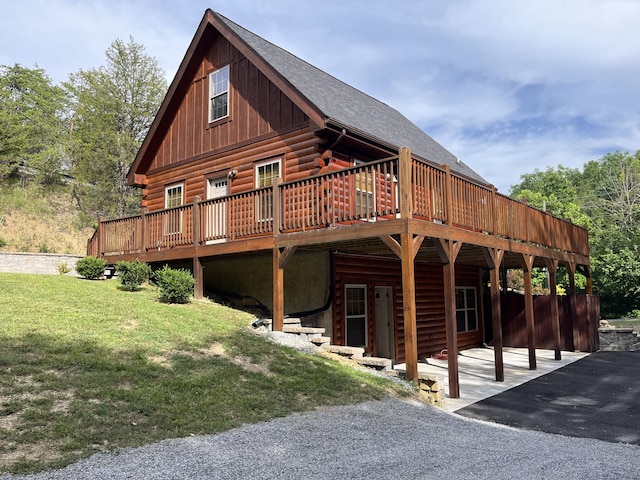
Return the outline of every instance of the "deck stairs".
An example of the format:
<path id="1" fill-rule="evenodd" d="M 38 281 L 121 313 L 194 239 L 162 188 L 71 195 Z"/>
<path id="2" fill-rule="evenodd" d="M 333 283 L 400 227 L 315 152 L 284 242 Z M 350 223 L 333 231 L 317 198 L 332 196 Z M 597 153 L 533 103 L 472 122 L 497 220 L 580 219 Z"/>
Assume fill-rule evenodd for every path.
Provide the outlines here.
<path id="1" fill-rule="evenodd" d="M 383 372 L 391 371 L 393 366 L 393 360 L 386 358 L 365 356 L 365 350 L 361 347 L 344 346 L 331 344 L 331 338 L 325 335 L 325 328 L 302 326 L 302 319 L 293 317 L 284 319 L 282 332 L 286 334 L 311 343 L 326 352 L 336 354 L 351 360 L 364 367 Z M 265 319 L 261 323 L 270 330 L 271 328 L 271 319 Z"/>

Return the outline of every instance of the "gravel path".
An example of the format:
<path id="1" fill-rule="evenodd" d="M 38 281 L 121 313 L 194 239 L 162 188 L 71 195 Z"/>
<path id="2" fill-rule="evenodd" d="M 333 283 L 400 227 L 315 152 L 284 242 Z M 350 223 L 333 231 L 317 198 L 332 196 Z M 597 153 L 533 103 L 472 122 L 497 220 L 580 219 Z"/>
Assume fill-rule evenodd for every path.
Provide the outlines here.
<path id="1" fill-rule="evenodd" d="M 334 478 L 363 479 L 449 478 L 464 479 L 622 479 L 640 479 L 640 447 L 519 430 L 466 419 L 434 408 L 391 400 L 330 408 L 253 425 L 248 425 L 217 435 L 168 440 L 134 449 L 123 450 L 118 453 L 98 454 L 61 470 L 26 476 L 3 475 L 0 480 L 33 479 L 93 479 L 164 479 L 330 479 Z"/>

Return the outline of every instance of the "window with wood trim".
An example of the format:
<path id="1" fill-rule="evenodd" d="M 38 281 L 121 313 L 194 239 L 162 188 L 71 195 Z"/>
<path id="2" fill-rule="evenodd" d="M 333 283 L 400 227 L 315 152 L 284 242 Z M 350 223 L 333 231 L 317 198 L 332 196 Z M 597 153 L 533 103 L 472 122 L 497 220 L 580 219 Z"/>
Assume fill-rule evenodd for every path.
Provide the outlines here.
<path id="1" fill-rule="evenodd" d="M 345 331 L 346 335 L 345 342 L 348 346 L 366 347 L 367 301 L 367 289 L 366 285 L 352 285 L 345 285 Z"/>
<path id="2" fill-rule="evenodd" d="M 374 169 L 364 167 L 368 164 L 359 160 L 355 160 L 353 165 L 363 167 L 362 169 L 358 169 L 355 174 L 355 216 L 358 218 L 366 218 L 371 216 L 376 212 L 375 197 Z"/>
<path id="3" fill-rule="evenodd" d="M 456 310 L 457 330 L 459 333 L 464 332 L 469 332 L 478 330 L 478 321 L 476 293 L 476 289 L 473 287 L 456 287 Z"/>
<path id="4" fill-rule="evenodd" d="M 173 209 L 182 206 L 184 201 L 183 194 L 183 184 L 178 184 L 174 185 L 168 186 L 165 189 L 165 209 Z M 181 209 L 177 209 L 173 210 L 166 211 L 165 224 L 165 234 L 168 235 L 179 233 L 182 231 L 182 213 Z"/>
<path id="5" fill-rule="evenodd" d="M 229 65 L 213 72 L 209 76 L 209 122 L 213 122 L 229 115 Z"/>
<path id="6" fill-rule="evenodd" d="M 276 178 L 280 177 L 281 165 L 281 159 L 272 160 L 256 165 L 255 175 L 256 177 L 256 188 L 262 188 L 271 186 L 275 182 Z M 273 219 L 273 195 L 271 191 L 263 191 L 256 196 L 257 200 L 256 211 L 257 221 L 267 221 Z"/>

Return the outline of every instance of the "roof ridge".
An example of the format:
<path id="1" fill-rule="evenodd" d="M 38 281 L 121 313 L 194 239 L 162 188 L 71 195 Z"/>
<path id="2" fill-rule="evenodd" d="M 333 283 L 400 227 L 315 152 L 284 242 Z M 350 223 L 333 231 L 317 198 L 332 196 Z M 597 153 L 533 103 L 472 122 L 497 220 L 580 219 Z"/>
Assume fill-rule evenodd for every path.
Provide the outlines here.
<path id="1" fill-rule="evenodd" d="M 295 58 L 322 74 L 328 76 L 341 83 L 347 87 L 360 93 L 381 104 L 382 104 L 399 112 L 396 108 L 385 102 L 384 102 L 368 93 L 344 81 L 332 74 L 320 68 L 301 57 L 276 44 L 238 24 L 224 15 L 217 11 L 211 11 L 216 15 L 225 21 L 246 32 L 256 38 L 285 53 L 290 56 Z"/>

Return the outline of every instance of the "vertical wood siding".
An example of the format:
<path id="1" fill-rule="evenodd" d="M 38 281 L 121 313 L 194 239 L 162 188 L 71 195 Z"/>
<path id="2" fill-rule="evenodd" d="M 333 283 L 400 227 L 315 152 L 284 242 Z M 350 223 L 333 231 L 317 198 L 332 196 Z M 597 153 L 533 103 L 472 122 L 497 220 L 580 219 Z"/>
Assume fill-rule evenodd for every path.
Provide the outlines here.
<path id="1" fill-rule="evenodd" d="M 335 285 L 333 314 L 334 318 L 334 342 L 340 344 L 345 342 L 344 294 L 345 284 L 367 284 L 368 303 L 367 334 L 367 352 L 375 356 L 375 307 L 374 286 L 392 286 L 394 297 L 395 349 L 397 362 L 401 362 L 405 360 L 403 304 L 401 276 L 401 266 L 399 260 L 374 257 L 335 254 L 333 258 L 334 280 Z M 416 306 L 418 349 L 418 358 L 422 359 L 446 347 L 443 268 L 441 264 L 434 263 L 416 262 L 415 270 L 416 292 Z M 480 286 L 480 272 L 478 268 L 456 265 L 456 286 L 476 286 L 477 299 L 479 303 L 482 296 Z M 460 349 L 478 346 L 482 341 L 482 328 L 478 332 L 458 334 L 458 344 Z M 478 302 L 478 323 L 482 326 L 482 308 Z"/>
<path id="2" fill-rule="evenodd" d="M 167 132 L 156 153 L 150 167 L 150 171 L 168 166 L 240 143 L 284 129 L 307 122 L 309 118 L 276 87 L 245 57 L 222 36 L 216 34 L 173 118 Z M 230 65 L 229 117 L 209 124 L 208 119 L 209 87 L 208 82 L 209 73 L 226 65 Z"/>

